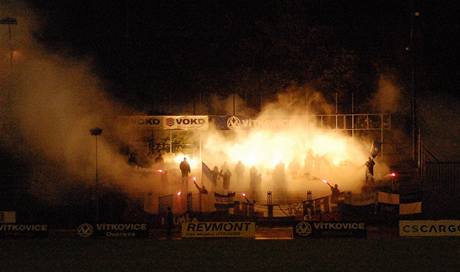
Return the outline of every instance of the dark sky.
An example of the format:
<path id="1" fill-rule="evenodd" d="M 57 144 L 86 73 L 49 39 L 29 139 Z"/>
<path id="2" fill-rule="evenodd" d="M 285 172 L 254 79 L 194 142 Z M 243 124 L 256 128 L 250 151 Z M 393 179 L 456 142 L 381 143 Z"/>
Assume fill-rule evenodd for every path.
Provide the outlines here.
<path id="1" fill-rule="evenodd" d="M 326 93 L 341 92 L 345 96 L 352 91 L 364 100 L 370 90 L 374 90 L 378 73 L 389 72 L 395 74 L 403 88 L 409 91 L 411 55 L 405 48 L 410 45 L 411 19 L 411 10 L 420 11 L 420 16 L 414 18 L 414 46 L 417 56 L 417 89 L 420 95 L 426 95 L 432 92 L 455 93 L 460 83 L 460 70 L 457 64 L 460 57 L 458 35 L 460 31 L 459 10 L 455 1 L 444 1 L 437 4 L 426 1 L 322 1 L 318 0 L 306 1 L 174 1 L 109 1 L 29 0 L 48 22 L 39 39 L 53 51 L 63 46 L 71 49 L 74 56 L 90 55 L 96 58 L 96 73 L 108 81 L 108 87 L 118 99 L 139 105 L 161 103 L 171 96 L 184 102 L 200 93 L 218 92 L 223 94 L 234 92 L 253 94 L 261 92 L 267 93 L 292 83 L 309 83 Z"/>

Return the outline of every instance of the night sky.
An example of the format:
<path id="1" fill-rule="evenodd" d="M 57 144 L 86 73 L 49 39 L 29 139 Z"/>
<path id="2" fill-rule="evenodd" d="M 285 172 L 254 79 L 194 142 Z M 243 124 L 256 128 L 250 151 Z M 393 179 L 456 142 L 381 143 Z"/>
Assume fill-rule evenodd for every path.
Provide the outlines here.
<path id="1" fill-rule="evenodd" d="M 460 31 L 459 10 L 455 1 L 432 2 L 424 1 L 179 1 L 107 1 L 29 0 L 31 4 L 48 23 L 36 37 L 52 51 L 67 48 L 73 57 L 90 56 L 96 59 L 95 72 L 106 81 L 106 85 L 115 97 L 144 109 L 166 101 L 170 95 L 178 102 L 186 102 L 200 94 L 214 93 L 227 94 L 235 92 L 249 96 L 260 93 L 268 95 L 281 88 L 294 83 L 308 83 L 328 95 L 338 91 L 346 98 L 351 91 L 362 101 L 368 99 L 369 92 L 375 90 L 379 73 L 393 73 L 407 96 L 410 91 L 411 51 L 417 55 L 417 92 L 421 97 L 433 93 L 455 93 L 459 85 L 460 71 L 457 65 L 460 56 L 458 35 Z M 420 16 L 414 18 L 414 45 L 410 45 L 411 11 L 420 11 Z M 405 50 L 409 45 L 413 51 Z"/>

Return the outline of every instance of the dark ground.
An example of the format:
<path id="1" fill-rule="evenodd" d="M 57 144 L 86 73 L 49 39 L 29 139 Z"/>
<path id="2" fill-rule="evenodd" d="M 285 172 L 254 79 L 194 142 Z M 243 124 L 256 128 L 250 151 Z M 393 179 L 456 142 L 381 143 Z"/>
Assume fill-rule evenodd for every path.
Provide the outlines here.
<path id="1" fill-rule="evenodd" d="M 258 241 L 250 240 L 153 240 L 81 240 L 77 239 L 47 240 L 0 240 L 0 271 L 217 271 L 370 271 L 460 271 L 460 238 L 424 238 L 420 239 L 370 239 L 366 240 L 348 239 Z"/>

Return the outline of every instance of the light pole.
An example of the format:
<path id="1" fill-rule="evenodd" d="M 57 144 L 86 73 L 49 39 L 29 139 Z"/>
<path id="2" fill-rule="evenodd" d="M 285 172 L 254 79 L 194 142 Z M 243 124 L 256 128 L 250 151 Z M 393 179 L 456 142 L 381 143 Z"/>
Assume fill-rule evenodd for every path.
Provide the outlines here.
<path id="1" fill-rule="evenodd" d="M 17 19 L 15 18 L 8 17 L 4 18 L 1 18 L 0 20 L 0 24 L 3 25 L 7 25 L 8 27 L 8 44 L 10 52 L 9 56 L 10 68 L 10 75 L 11 75 L 13 67 L 13 54 L 14 52 L 12 44 L 12 38 L 11 25 L 17 25 Z M 9 89 L 8 87 L 7 96 L 7 105 L 9 111 L 10 103 L 10 94 Z"/>
<path id="2" fill-rule="evenodd" d="M 8 25 L 8 37 L 9 41 L 10 57 L 10 68 L 12 68 L 13 64 L 13 52 L 12 43 L 11 39 L 12 39 L 11 25 L 17 25 L 17 19 L 15 18 L 8 17 L 0 19 L 0 24 L 4 25 Z"/>
<path id="3" fill-rule="evenodd" d="M 89 130 L 92 136 L 95 136 L 95 144 L 96 148 L 95 159 L 96 157 L 95 164 L 95 186 L 96 206 L 96 212 L 95 219 L 96 223 L 99 222 L 99 193 L 98 186 L 99 188 L 98 175 L 98 148 L 97 139 L 100 134 L 101 136 L 102 131 L 104 131 L 100 128 L 96 127 Z"/>

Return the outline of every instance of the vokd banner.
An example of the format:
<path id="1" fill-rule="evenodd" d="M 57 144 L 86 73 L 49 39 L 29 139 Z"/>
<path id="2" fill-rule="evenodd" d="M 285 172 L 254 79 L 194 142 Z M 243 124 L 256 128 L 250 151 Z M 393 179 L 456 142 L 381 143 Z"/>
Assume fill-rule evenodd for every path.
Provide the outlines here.
<path id="1" fill-rule="evenodd" d="M 182 229 L 181 233 L 183 238 L 209 238 L 226 237 L 255 238 L 255 222 L 186 222 L 182 224 Z"/>
<path id="2" fill-rule="evenodd" d="M 0 238 L 44 238 L 48 237 L 48 225 L 44 224 L 0 224 Z"/>
<path id="3" fill-rule="evenodd" d="M 400 236 L 416 237 L 421 236 L 460 236 L 460 220 L 400 220 L 399 223 L 399 232 Z"/>
<path id="4" fill-rule="evenodd" d="M 302 221 L 296 223 L 293 227 L 293 233 L 296 238 L 311 238 L 334 237 L 346 237 L 365 238 L 367 235 L 366 227 L 364 222 L 346 222 L 330 221 L 324 222 L 318 221 Z"/>
<path id="5" fill-rule="evenodd" d="M 120 238 L 140 238 L 148 236 L 148 225 L 143 223 L 112 224 L 108 224 L 104 223 L 95 224 L 83 223 L 76 228 L 77 236 L 84 238 L 97 237 Z"/>
<path id="6" fill-rule="evenodd" d="M 187 130 L 191 129 L 200 130 L 208 130 L 209 126 L 209 123 L 208 116 L 202 116 L 195 115 L 191 116 L 164 116 L 163 119 L 163 128 L 166 129 L 172 129 Z"/>
<path id="7" fill-rule="evenodd" d="M 134 115 L 132 116 L 125 116 L 120 118 L 121 121 L 125 123 L 129 123 L 131 125 L 155 129 L 162 129 L 162 123 L 163 116 L 150 116 L 138 115 Z"/>
<path id="8" fill-rule="evenodd" d="M 209 126 L 209 120 L 208 116 L 202 115 L 173 116 L 151 116 L 136 115 L 132 116 L 121 117 L 122 122 L 127 122 L 132 125 L 144 128 L 158 129 L 173 130 L 187 130 L 191 129 L 198 130 L 208 130 Z"/>

